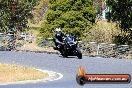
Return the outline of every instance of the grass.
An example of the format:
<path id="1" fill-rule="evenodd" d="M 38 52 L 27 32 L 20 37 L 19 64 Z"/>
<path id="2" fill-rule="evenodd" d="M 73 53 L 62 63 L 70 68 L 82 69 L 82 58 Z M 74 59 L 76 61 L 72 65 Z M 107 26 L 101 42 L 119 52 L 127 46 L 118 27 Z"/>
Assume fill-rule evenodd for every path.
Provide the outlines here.
<path id="1" fill-rule="evenodd" d="M 44 73 L 33 68 L 26 67 L 14 65 L 4 64 L 0 64 L 0 83 L 14 82 L 18 81 L 33 80 L 42 79 L 48 77 L 48 73 Z"/>

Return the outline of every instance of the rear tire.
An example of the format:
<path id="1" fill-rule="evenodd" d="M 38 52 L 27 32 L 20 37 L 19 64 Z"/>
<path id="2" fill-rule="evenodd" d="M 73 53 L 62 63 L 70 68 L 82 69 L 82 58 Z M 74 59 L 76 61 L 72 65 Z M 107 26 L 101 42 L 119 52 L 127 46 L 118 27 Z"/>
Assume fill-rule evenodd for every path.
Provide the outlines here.
<path id="1" fill-rule="evenodd" d="M 76 54 L 78 58 L 78 59 L 82 59 L 82 54 L 80 50 L 80 49 L 77 48 L 76 50 Z"/>

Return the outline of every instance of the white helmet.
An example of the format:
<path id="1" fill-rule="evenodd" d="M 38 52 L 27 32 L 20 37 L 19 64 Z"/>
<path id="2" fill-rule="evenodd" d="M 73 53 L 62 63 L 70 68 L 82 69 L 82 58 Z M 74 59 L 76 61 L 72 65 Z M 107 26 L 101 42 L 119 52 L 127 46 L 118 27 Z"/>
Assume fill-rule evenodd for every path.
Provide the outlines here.
<path id="1" fill-rule="evenodd" d="M 61 29 L 60 28 L 56 28 L 55 31 L 56 32 L 61 32 Z"/>
<path id="2" fill-rule="evenodd" d="M 56 35 L 59 36 L 61 35 L 61 29 L 60 28 L 56 28 L 55 31 Z"/>

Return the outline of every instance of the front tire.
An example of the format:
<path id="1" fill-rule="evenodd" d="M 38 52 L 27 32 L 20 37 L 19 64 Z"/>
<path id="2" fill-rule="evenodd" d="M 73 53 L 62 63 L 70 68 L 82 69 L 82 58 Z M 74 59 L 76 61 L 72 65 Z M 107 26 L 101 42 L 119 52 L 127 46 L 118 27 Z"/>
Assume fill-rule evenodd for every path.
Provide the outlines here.
<path id="1" fill-rule="evenodd" d="M 76 50 L 76 54 L 78 58 L 78 59 L 82 59 L 82 54 L 80 50 L 80 49 L 77 48 Z"/>
<path id="2" fill-rule="evenodd" d="M 61 54 L 63 57 L 63 58 L 67 58 L 68 56 L 66 52 L 64 51 L 62 51 Z"/>
<path id="3" fill-rule="evenodd" d="M 63 58 L 67 58 L 68 56 L 66 54 L 62 54 Z"/>

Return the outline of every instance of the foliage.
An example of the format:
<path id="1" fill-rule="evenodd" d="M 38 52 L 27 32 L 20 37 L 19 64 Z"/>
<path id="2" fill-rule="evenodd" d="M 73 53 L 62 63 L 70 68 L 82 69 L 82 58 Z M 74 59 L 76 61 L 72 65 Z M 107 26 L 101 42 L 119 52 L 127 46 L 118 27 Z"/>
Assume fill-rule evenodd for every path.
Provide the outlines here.
<path id="1" fill-rule="evenodd" d="M 132 4 L 132 0 L 107 0 L 107 5 L 108 5 L 110 10 L 109 13 L 109 17 L 111 20 L 116 22 L 119 23 L 120 27 L 125 31 L 129 31 L 129 27 L 130 29 L 132 26 L 132 9 L 131 8 Z"/>
<path id="2" fill-rule="evenodd" d="M 84 39 L 83 37 L 83 42 L 90 42 L 105 43 L 116 43 L 114 42 L 113 41 L 115 36 L 117 36 L 122 32 L 117 28 L 116 23 L 110 22 L 112 23 L 110 23 L 106 21 L 98 21 L 96 25 L 91 29 L 86 31 L 85 34 Z"/>
<path id="3" fill-rule="evenodd" d="M 119 44 L 123 44 L 127 43 L 132 44 L 132 29 L 131 31 L 132 25 L 132 7 L 131 9 L 132 4 L 132 0 L 107 0 L 107 4 L 109 8 L 109 12 L 107 13 L 107 17 L 108 19 L 113 21 L 117 23 L 118 23 L 118 24 L 122 31 L 122 34 L 117 36 L 115 40 L 118 41 Z"/>
<path id="4" fill-rule="evenodd" d="M 17 31 L 21 31 L 25 28 L 27 27 L 27 20 L 30 16 L 31 18 L 31 12 L 32 8 L 35 4 L 36 0 L 0 0 L 0 28 L 1 26 L 0 30 L 1 29 L 0 31 L 3 32 L 11 32 L 15 33 Z"/>
<path id="5" fill-rule="evenodd" d="M 25 28 L 27 28 L 28 18 L 31 18 L 32 16 L 32 15 L 31 11 L 36 2 L 36 0 L 0 0 L 0 32 L 2 32 L 6 34 L 10 34 L 11 35 L 7 35 L 10 37 L 6 40 L 8 40 L 8 42 L 7 46 L 8 50 L 12 50 L 15 49 L 15 45 L 17 37 L 17 36 L 20 32 L 24 31 Z"/>
<path id="6" fill-rule="evenodd" d="M 48 0 L 38 0 L 35 6 L 32 11 L 33 17 L 30 21 L 32 21 L 30 22 L 36 25 L 38 25 L 40 21 L 44 18 L 43 15 L 47 10 L 48 4 Z"/>
<path id="7" fill-rule="evenodd" d="M 65 33 L 70 33 L 78 37 L 82 36 L 84 30 L 89 29 L 91 28 L 95 21 L 95 16 L 96 16 L 94 7 L 93 6 L 92 1 L 90 0 L 49 0 L 49 5 L 48 10 L 45 16 L 46 18 L 43 25 L 40 30 L 40 35 L 42 35 L 42 37 L 45 33 L 46 34 L 45 37 L 51 36 L 56 27 L 61 27 Z"/>

